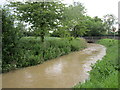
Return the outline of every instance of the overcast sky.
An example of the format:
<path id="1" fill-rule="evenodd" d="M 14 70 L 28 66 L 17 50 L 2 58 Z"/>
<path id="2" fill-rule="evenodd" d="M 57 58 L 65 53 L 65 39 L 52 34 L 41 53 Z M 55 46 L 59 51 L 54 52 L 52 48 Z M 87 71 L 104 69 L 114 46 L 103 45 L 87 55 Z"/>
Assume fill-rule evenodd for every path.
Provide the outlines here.
<path id="1" fill-rule="evenodd" d="M 64 3 L 68 4 L 72 4 L 73 2 L 74 1 L 78 1 L 82 3 L 83 3 L 83 4 L 87 10 L 87 14 L 93 17 L 96 16 L 100 17 L 101 19 L 104 15 L 109 14 L 114 14 L 117 18 L 118 16 L 118 3 L 120 0 L 68 0 L 64 0 Z M 5 0 L 0 0 L 0 5 L 5 3 Z"/>
<path id="2" fill-rule="evenodd" d="M 99 16 L 101 19 L 104 15 L 109 14 L 114 14 L 117 18 L 118 16 L 118 3 L 120 0 L 64 0 L 64 2 L 71 4 L 74 2 L 72 1 L 78 1 L 82 3 L 83 3 L 83 4 L 87 10 L 87 14 L 93 17 L 95 16 Z"/>

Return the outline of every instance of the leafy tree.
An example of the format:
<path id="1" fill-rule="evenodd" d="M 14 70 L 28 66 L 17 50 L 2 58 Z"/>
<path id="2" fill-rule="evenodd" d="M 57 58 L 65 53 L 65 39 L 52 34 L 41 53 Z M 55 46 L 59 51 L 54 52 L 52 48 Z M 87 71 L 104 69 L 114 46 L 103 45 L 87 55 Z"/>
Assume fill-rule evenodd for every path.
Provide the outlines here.
<path id="1" fill-rule="evenodd" d="M 62 18 L 62 14 L 64 9 L 64 4 L 63 4 L 60 2 L 24 2 L 26 3 L 18 2 L 11 2 L 9 6 L 14 7 L 14 12 L 18 14 L 17 15 L 21 21 L 24 21 L 29 23 L 33 26 L 30 27 L 34 29 L 32 30 L 35 30 L 37 34 L 39 34 L 42 40 L 42 42 L 44 42 L 44 38 L 46 34 L 46 32 L 47 34 L 49 30 L 53 30 L 52 29 L 57 27 L 60 23 L 60 19 Z"/>
<path id="2" fill-rule="evenodd" d="M 63 19 L 64 17 L 63 24 L 64 22 L 64 27 L 66 27 L 66 29 L 70 31 L 72 36 L 74 36 L 75 37 L 84 35 L 87 30 L 85 26 L 84 19 L 85 9 L 83 5 L 81 3 L 77 2 L 77 3 L 73 5 L 69 5 L 71 6 L 65 8 L 64 14 Z"/>
<path id="3" fill-rule="evenodd" d="M 116 17 L 115 16 L 111 14 L 108 14 L 104 16 L 104 22 L 106 27 L 105 28 L 107 29 L 107 33 L 110 34 L 111 31 L 113 26 L 114 25 L 118 22 L 116 22 Z"/>
<path id="4" fill-rule="evenodd" d="M 19 58 L 20 60 L 19 48 L 17 48 L 18 44 L 19 44 L 19 40 L 21 37 L 20 31 L 19 29 L 14 27 L 14 19 L 12 15 L 9 10 L 10 9 L 5 7 L 3 8 L 2 9 L 2 67 L 3 69 L 1 70 L 6 71 L 6 69 L 7 68 L 15 68 L 17 63 L 16 63 Z M 9 65 L 11 64 L 12 66 Z M 5 68 L 3 67 L 7 67 Z"/>
<path id="5" fill-rule="evenodd" d="M 84 20 L 82 21 L 83 20 L 79 21 L 80 22 L 76 25 L 74 27 L 71 31 L 72 36 L 76 37 L 74 38 L 81 36 L 83 36 L 86 32 L 87 31 L 89 30 L 87 28 Z"/>
<path id="6" fill-rule="evenodd" d="M 85 20 L 86 26 L 88 30 L 85 35 L 90 36 L 96 36 L 105 34 L 106 30 L 105 28 L 105 24 L 103 23 L 102 19 L 101 19 L 97 17 L 92 18 L 88 16 L 87 15 Z"/>
<path id="7" fill-rule="evenodd" d="M 53 37 L 69 37 L 70 36 L 70 32 L 66 30 L 56 30 L 50 35 Z"/>
<path id="8" fill-rule="evenodd" d="M 65 8 L 65 13 L 64 13 L 66 17 L 65 18 L 69 20 L 74 20 L 72 19 L 76 20 L 80 19 L 85 13 L 85 7 L 80 3 L 75 4 L 77 5 L 70 5 L 70 6 Z"/>

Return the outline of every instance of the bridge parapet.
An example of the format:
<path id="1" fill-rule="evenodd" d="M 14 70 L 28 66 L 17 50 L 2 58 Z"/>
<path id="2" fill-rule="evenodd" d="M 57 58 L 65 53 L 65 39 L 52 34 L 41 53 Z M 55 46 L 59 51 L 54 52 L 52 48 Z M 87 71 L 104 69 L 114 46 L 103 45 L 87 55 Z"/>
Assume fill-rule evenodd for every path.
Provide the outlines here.
<path id="1" fill-rule="evenodd" d="M 102 39 L 108 38 L 111 39 L 115 39 L 120 40 L 119 36 L 86 36 L 81 38 L 87 39 L 85 40 L 89 43 L 94 43 L 99 40 Z"/>

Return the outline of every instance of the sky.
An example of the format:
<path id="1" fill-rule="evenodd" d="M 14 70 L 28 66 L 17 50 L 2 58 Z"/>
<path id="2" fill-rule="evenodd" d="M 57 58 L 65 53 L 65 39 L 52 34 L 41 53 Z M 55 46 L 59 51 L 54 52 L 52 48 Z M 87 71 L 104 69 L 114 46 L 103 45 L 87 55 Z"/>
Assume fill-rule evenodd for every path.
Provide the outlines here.
<path id="1" fill-rule="evenodd" d="M 73 2 L 74 1 L 78 1 L 82 3 L 85 7 L 87 10 L 87 14 L 91 16 L 92 17 L 97 16 L 101 18 L 105 15 L 108 14 L 114 14 L 117 18 L 118 16 L 118 3 L 120 0 L 68 0 L 64 0 L 65 3 L 72 4 Z"/>
<path id="2" fill-rule="evenodd" d="M 108 14 L 114 14 L 117 18 L 118 16 L 118 3 L 120 0 L 64 0 L 62 1 L 66 4 L 73 4 L 73 1 L 78 1 L 82 3 L 85 7 L 87 10 L 87 15 L 91 16 L 92 17 L 97 16 L 101 18 L 105 15 Z M 0 5 L 4 4 L 6 0 L 0 0 Z M 13 0 L 9 0 L 7 1 L 11 1 Z"/>
<path id="3" fill-rule="evenodd" d="M 74 1 L 78 1 L 83 4 L 83 7 L 84 5 L 87 11 L 87 15 L 91 16 L 92 17 L 98 16 L 99 18 L 103 18 L 103 16 L 109 14 L 113 14 L 117 19 L 118 21 L 118 1 L 120 4 L 120 0 L 68 0 L 64 0 L 64 3 L 68 4 L 72 4 L 73 2 Z M 118 31 L 118 25 L 114 25 L 116 28 Z M 119 17 L 119 24 L 120 22 L 120 16 Z M 119 15 L 120 15 L 120 11 L 119 10 Z M 120 9 L 120 5 L 119 3 L 119 7 Z"/>

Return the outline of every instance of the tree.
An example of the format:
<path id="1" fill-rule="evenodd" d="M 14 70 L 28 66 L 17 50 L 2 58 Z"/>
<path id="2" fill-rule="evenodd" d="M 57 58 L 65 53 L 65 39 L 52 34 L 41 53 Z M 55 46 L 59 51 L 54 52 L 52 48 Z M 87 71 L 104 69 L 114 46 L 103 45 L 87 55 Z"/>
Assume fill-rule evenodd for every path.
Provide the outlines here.
<path id="1" fill-rule="evenodd" d="M 63 24 L 64 22 L 64 27 L 66 27 L 66 29 L 70 31 L 72 36 L 76 37 L 84 35 L 87 30 L 85 26 L 84 19 L 85 9 L 83 5 L 81 3 L 77 2 L 77 3 L 73 5 L 69 5 L 71 6 L 65 8 L 64 14 L 63 19 L 64 17 Z"/>
<path id="2" fill-rule="evenodd" d="M 54 31 L 51 35 L 53 37 L 63 37 L 61 38 L 65 37 L 69 37 L 70 35 L 70 33 L 66 30 L 58 30 Z"/>
<path id="3" fill-rule="evenodd" d="M 92 18 L 88 16 L 84 17 L 87 18 L 85 20 L 86 26 L 88 30 L 85 35 L 90 36 L 96 36 L 105 34 L 106 30 L 105 31 L 105 26 L 101 18 L 96 17 Z"/>
<path id="4" fill-rule="evenodd" d="M 74 26 L 74 27 L 71 31 L 72 36 L 76 37 L 74 38 L 81 36 L 83 36 L 86 32 L 87 31 L 89 30 L 87 29 L 84 19 L 82 22 L 82 20 L 78 22 L 78 24 Z"/>
<path id="5" fill-rule="evenodd" d="M 21 34 L 19 29 L 14 27 L 14 19 L 12 15 L 9 10 L 10 9 L 5 7 L 3 8 L 2 9 L 2 70 L 5 71 L 9 69 L 10 68 L 16 68 L 17 60 L 20 60 L 20 56 L 21 57 L 19 53 L 20 51 L 18 47 L 17 49 L 17 47 L 19 43 L 20 37 L 21 39 Z M 11 63 L 11 67 L 10 65 Z M 5 67 L 7 68 L 4 68 Z"/>
<path id="6" fill-rule="evenodd" d="M 46 34 L 46 32 L 47 34 L 49 30 L 53 30 L 52 29 L 57 27 L 60 23 L 60 19 L 62 18 L 62 14 L 64 9 L 64 4 L 63 4 L 60 2 L 24 2 L 26 3 L 18 2 L 11 2 L 9 6 L 14 7 L 14 12 L 18 14 L 17 15 L 21 21 L 24 21 L 29 23 L 33 26 L 30 27 L 32 28 L 40 35 L 42 42 L 44 42 L 44 38 Z"/>
<path id="7" fill-rule="evenodd" d="M 106 26 L 105 28 L 107 29 L 107 32 L 109 35 L 112 29 L 113 25 L 117 23 L 116 21 L 116 17 L 115 16 L 111 14 L 108 14 L 104 16 L 104 22 Z"/>

